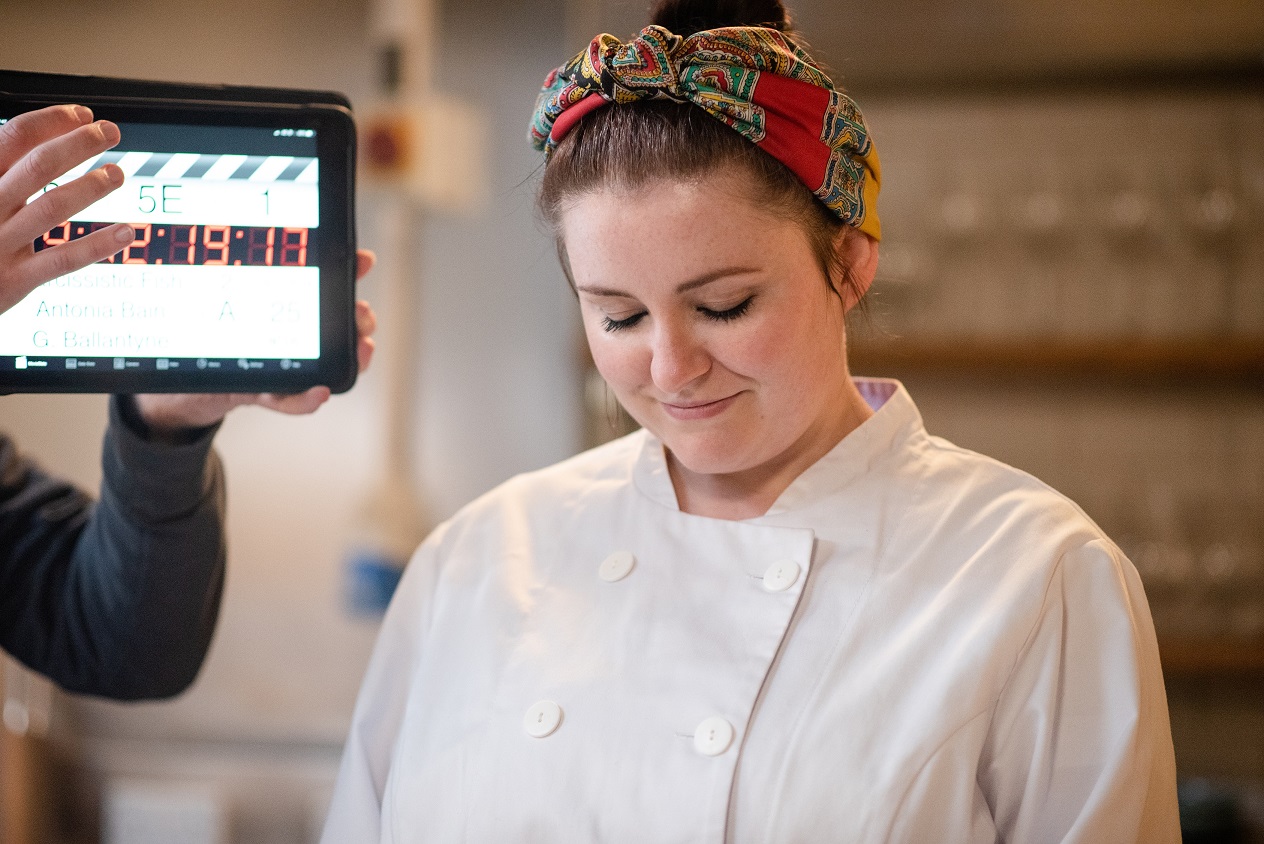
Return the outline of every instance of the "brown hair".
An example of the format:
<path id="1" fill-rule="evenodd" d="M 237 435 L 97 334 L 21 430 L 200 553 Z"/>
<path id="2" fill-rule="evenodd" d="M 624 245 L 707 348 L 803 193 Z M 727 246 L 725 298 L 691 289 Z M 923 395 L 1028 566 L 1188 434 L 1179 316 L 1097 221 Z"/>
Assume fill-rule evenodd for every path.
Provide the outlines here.
<path id="1" fill-rule="evenodd" d="M 560 230 L 560 217 L 568 201 L 586 193 L 611 188 L 630 191 L 659 179 L 688 180 L 719 174 L 735 176 L 734 184 L 743 186 L 752 202 L 795 221 L 805 234 L 831 291 L 842 299 L 838 284 L 850 286 L 853 302 L 864 293 L 843 262 L 838 240 L 840 233 L 847 237 L 863 235 L 843 223 L 784 165 L 694 105 L 666 100 L 649 100 L 597 109 L 582 118 L 554 149 L 546 164 L 539 195 L 539 209 L 555 234 L 559 256 L 569 281 L 574 287 Z M 654 7 L 651 22 L 680 35 L 723 26 L 770 26 L 791 35 L 789 17 L 780 1 L 665 0 Z"/>

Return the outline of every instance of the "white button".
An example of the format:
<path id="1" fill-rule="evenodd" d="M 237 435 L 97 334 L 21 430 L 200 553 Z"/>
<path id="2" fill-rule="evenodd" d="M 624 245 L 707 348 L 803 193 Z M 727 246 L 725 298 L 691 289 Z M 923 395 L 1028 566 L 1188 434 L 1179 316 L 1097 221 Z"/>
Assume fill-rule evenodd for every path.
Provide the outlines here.
<path id="1" fill-rule="evenodd" d="M 694 746 L 699 753 L 709 756 L 717 756 L 725 752 L 732 743 L 735 731 L 732 725 L 722 717 L 714 716 L 703 720 L 695 730 L 694 739 Z"/>
<path id="2" fill-rule="evenodd" d="M 562 717 L 562 710 L 558 704 L 549 700 L 541 700 L 532 705 L 527 711 L 524 717 L 524 729 L 531 737 L 542 738 L 553 733 L 560 724 Z"/>
<path id="3" fill-rule="evenodd" d="M 783 591 L 795 584 L 799 577 L 801 570 L 798 564 L 790 560 L 783 560 L 771 566 L 766 572 L 763 578 L 763 584 L 766 591 L 775 592 Z"/>
<path id="4" fill-rule="evenodd" d="M 635 564 L 635 556 L 629 551 L 618 551 L 609 555 L 602 563 L 599 569 L 599 575 L 605 582 L 616 582 L 627 576 L 632 570 Z"/>

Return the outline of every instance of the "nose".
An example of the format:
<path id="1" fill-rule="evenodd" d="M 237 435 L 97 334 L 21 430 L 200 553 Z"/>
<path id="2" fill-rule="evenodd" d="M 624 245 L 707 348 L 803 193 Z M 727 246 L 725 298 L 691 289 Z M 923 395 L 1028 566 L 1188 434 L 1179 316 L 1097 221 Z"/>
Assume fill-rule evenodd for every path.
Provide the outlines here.
<path id="1" fill-rule="evenodd" d="M 708 350 L 688 326 L 667 324 L 659 322 L 652 340 L 651 377 L 656 387 L 666 395 L 677 395 L 704 376 L 711 368 L 712 360 Z"/>

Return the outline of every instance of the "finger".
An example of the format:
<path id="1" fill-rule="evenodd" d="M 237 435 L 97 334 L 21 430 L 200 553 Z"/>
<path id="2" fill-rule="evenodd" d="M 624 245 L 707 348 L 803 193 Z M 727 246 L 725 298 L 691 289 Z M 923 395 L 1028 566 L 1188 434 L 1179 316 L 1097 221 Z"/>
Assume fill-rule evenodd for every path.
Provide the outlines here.
<path id="1" fill-rule="evenodd" d="M 134 240 L 134 230 L 128 224 L 115 224 L 78 239 L 42 250 L 23 264 L 22 275 L 32 289 L 41 284 L 103 260 L 123 249 Z"/>
<path id="2" fill-rule="evenodd" d="M 5 245 L 30 242 L 70 219 L 123 184 L 124 173 L 116 164 L 108 164 L 46 193 L 17 211 L 9 221 L 0 227 Z"/>
<path id="3" fill-rule="evenodd" d="M 376 330 L 377 326 L 376 316 L 370 305 L 365 300 L 358 300 L 356 304 L 356 319 L 358 338 L 356 353 L 359 373 L 365 371 L 369 365 L 375 348 L 375 343 L 371 336 Z"/>
<path id="4" fill-rule="evenodd" d="M 366 300 L 358 300 L 356 303 L 356 310 L 355 315 L 357 330 L 360 336 L 365 337 L 372 335 L 376 330 L 378 325 L 376 315 L 372 308 Z"/>
<path id="5" fill-rule="evenodd" d="M 56 105 L 25 113 L 16 116 L 0 127 L 0 173 L 7 171 L 27 154 L 41 144 L 88 124 L 92 121 L 93 114 L 87 107 L 71 105 Z"/>
<path id="6" fill-rule="evenodd" d="M 376 254 L 369 250 L 362 249 L 357 251 L 356 279 L 360 280 L 372 269 L 376 262 Z"/>
<path id="7" fill-rule="evenodd" d="M 260 406 L 286 414 L 299 415 L 312 413 L 330 398 L 331 392 L 327 386 L 316 386 L 302 393 L 286 395 L 280 394 L 263 394 L 257 397 L 256 403 Z"/>
<path id="8" fill-rule="evenodd" d="M 373 339 L 366 337 L 361 337 L 357 344 L 357 357 L 358 371 L 363 372 L 368 368 L 375 348 L 375 343 Z"/>
<path id="9" fill-rule="evenodd" d="M 121 137 L 117 126 L 107 121 L 98 121 L 45 142 L 29 152 L 0 177 L 0 211 L 6 208 L 16 211 L 31 196 L 80 164 L 117 145 Z"/>
<path id="10" fill-rule="evenodd" d="M 154 431 L 173 432 L 186 429 L 204 427 L 220 421 L 229 410 L 238 405 L 251 402 L 253 396 L 237 394 L 139 394 L 134 397 L 137 409 L 145 423 Z"/>

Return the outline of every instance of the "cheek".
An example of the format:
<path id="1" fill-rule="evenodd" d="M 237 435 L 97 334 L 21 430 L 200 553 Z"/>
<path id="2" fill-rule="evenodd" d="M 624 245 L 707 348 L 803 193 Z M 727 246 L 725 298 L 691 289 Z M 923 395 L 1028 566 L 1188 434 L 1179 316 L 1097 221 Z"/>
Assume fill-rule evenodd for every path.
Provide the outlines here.
<path id="1" fill-rule="evenodd" d="M 649 373 L 648 359 L 640 350 L 638 345 L 622 341 L 611 336 L 602 329 L 586 327 L 589 349 L 595 366 L 606 382 L 617 392 L 624 391 L 641 383 Z"/>
<path id="2" fill-rule="evenodd" d="M 767 389 L 786 392 L 788 401 L 795 402 L 818 390 L 823 380 L 832 377 L 843 359 L 843 338 L 836 322 L 827 313 L 813 314 L 806 318 L 799 317 L 793 311 L 776 315 L 762 325 L 729 345 L 726 367 L 763 382 Z"/>
<path id="3" fill-rule="evenodd" d="M 753 376 L 768 372 L 774 372 L 779 368 L 780 360 L 786 356 L 785 337 L 778 337 L 776 333 L 766 330 L 753 330 L 735 338 L 728 344 L 724 357 L 728 358 L 726 365 L 730 368 L 740 372 L 747 372 Z"/>
<path id="4" fill-rule="evenodd" d="M 775 387 L 785 380 L 794 377 L 794 348 L 788 341 L 783 327 L 778 327 L 780 320 L 774 317 L 743 326 L 739 329 L 727 328 L 723 342 L 712 344 L 712 353 L 716 361 L 726 369 L 736 374 L 762 382 L 767 387 Z"/>

